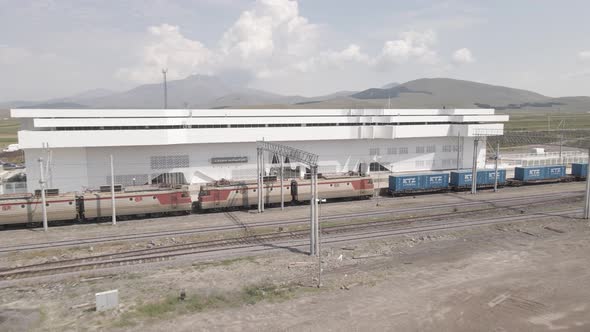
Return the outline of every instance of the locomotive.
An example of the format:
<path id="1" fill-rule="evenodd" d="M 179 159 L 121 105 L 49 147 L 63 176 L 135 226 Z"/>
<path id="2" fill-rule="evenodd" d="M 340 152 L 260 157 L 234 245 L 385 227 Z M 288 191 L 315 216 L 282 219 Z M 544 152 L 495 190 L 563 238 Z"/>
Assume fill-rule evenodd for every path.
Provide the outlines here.
<path id="1" fill-rule="evenodd" d="M 128 216 L 178 214 L 190 212 L 192 207 L 192 201 L 187 188 L 154 188 L 150 190 L 132 191 L 121 191 L 115 193 L 116 214 L 123 217 Z M 110 192 L 88 192 L 78 195 L 71 193 L 60 194 L 56 191 L 47 190 L 46 207 L 48 221 L 57 221 L 76 220 L 80 221 L 97 220 L 106 217 L 112 217 L 112 197 Z M 42 222 L 42 201 L 39 190 L 36 194 L 14 195 L 8 195 L 0 196 L 0 225 L 9 224 L 25 224 Z"/>
<path id="2" fill-rule="evenodd" d="M 159 188 L 149 187 L 129 189 L 118 186 L 115 196 L 116 213 L 117 217 L 123 217 L 170 215 L 230 208 L 247 208 L 257 204 L 257 186 L 254 181 L 232 182 L 222 180 L 214 183 L 201 186 L 197 202 L 192 201 L 187 185 L 174 188 Z M 60 194 L 57 190 L 46 190 L 46 208 L 48 221 L 91 221 L 112 217 L 112 197 L 108 185 L 105 190 L 85 192 L 81 194 L 69 193 Z M 42 203 L 40 190 L 33 194 L 0 196 L 0 225 L 11 224 L 29 224 L 42 222 Z M 318 191 L 323 198 L 367 198 L 373 195 L 373 180 L 367 176 L 342 176 L 332 177 L 322 176 L 318 181 Z M 310 179 L 296 179 L 285 180 L 283 193 L 285 202 L 304 202 L 310 200 Z M 265 177 L 263 189 L 265 193 L 265 204 L 280 203 L 280 185 L 275 176 Z"/>
<path id="3" fill-rule="evenodd" d="M 237 182 L 219 181 L 212 184 L 201 186 L 198 197 L 197 209 L 202 211 L 238 207 L 246 208 L 257 204 L 257 183 L 253 181 Z M 337 176 L 331 177 L 322 175 L 318 177 L 317 190 L 323 199 L 346 198 L 367 198 L 373 196 L 373 180 L 368 176 Z M 290 179 L 283 184 L 283 198 L 285 202 L 304 202 L 311 200 L 311 181 L 307 179 Z M 264 202 L 268 204 L 281 203 L 281 184 L 275 177 L 265 177 L 263 189 L 264 193 Z"/>

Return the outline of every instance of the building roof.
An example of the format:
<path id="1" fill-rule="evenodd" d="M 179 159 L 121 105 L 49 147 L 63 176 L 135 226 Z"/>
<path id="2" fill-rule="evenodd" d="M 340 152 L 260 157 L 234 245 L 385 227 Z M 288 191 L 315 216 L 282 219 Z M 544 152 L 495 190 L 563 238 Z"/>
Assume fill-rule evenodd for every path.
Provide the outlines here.
<path id="1" fill-rule="evenodd" d="M 258 140 L 281 141 L 345 140 L 356 139 L 387 139 L 421 137 L 462 136 L 473 136 L 475 131 L 501 132 L 508 115 L 495 115 L 493 109 L 204 109 L 198 110 L 174 109 L 14 109 L 10 112 L 13 118 L 21 118 L 23 123 L 22 129 L 19 133 L 19 143 L 22 148 L 41 148 L 44 142 L 53 147 L 133 146 L 138 145 L 157 145 L 254 142 Z"/>

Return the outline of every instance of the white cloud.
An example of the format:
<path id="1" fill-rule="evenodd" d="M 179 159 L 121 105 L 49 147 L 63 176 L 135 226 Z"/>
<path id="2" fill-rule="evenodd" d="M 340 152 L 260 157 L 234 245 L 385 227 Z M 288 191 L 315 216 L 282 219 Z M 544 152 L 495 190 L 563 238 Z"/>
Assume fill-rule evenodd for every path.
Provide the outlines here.
<path id="1" fill-rule="evenodd" d="M 0 45 L 0 64 L 5 65 L 12 65 L 23 62 L 23 60 L 31 57 L 32 53 L 28 50 L 23 48 L 17 47 L 12 47 L 4 45 Z"/>
<path id="2" fill-rule="evenodd" d="M 169 68 L 169 78 L 182 78 L 194 73 L 208 74 L 228 70 L 247 71 L 257 77 L 267 77 L 295 70 L 302 60 L 310 57 L 317 52 L 317 41 L 318 33 L 316 25 L 309 23 L 307 19 L 299 15 L 298 3 L 290 0 L 258 0 L 251 10 L 244 11 L 237 20 L 223 35 L 216 48 L 208 48 L 200 42 L 187 38 L 181 34 L 179 27 L 166 24 L 150 27 L 148 40 L 142 50 L 140 63 L 132 68 L 123 68 L 118 73 L 118 77 L 137 82 L 150 82 L 161 78 L 160 68 Z"/>
<path id="3" fill-rule="evenodd" d="M 471 52 L 468 48 L 462 48 L 455 51 L 452 56 L 452 61 L 457 64 L 462 64 L 473 63 L 475 60 Z"/>
<path id="4" fill-rule="evenodd" d="M 272 76 L 275 72 L 279 74 L 296 65 L 303 58 L 309 57 L 317 52 L 317 43 L 319 35 L 317 26 L 308 22 L 306 18 L 299 15 L 299 10 L 297 1 L 281 0 L 258 0 L 252 9 L 242 13 L 238 19 L 224 34 L 220 42 L 220 52 L 225 66 L 230 66 L 250 69 L 256 76 L 263 77 Z"/>
<path id="5" fill-rule="evenodd" d="M 578 54 L 578 59 L 585 61 L 586 61 L 590 60 L 590 50 L 586 50 L 584 51 L 580 51 Z"/>
<path id="6" fill-rule="evenodd" d="M 350 44 L 348 47 L 340 51 L 323 51 L 318 55 L 296 63 L 293 67 L 296 70 L 300 72 L 308 72 L 329 69 L 340 69 L 353 64 L 367 65 L 371 60 L 368 54 L 363 53 L 358 45 L 354 44 Z"/>
<path id="7" fill-rule="evenodd" d="M 385 67 L 404 63 L 409 61 L 414 60 L 420 63 L 430 64 L 434 64 L 438 62 L 438 58 L 436 52 L 432 48 L 436 41 L 436 36 L 433 30 L 428 30 L 423 32 L 413 31 L 404 32 L 400 34 L 400 39 L 385 42 L 381 52 L 372 62 L 379 67 Z"/>
<path id="8" fill-rule="evenodd" d="M 147 38 L 141 50 L 139 63 L 135 66 L 120 69 L 116 75 L 121 79 L 142 83 L 157 81 L 161 78 L 161 68 L 169 68 L 168 76 L 172 79 L 182 78 L 192 74 L 214 74 L 239 72 L 245 77 L 264 79 L 289 76 L 295 73 L 318 73 L 355 66 L 358 71 L 383 70 L 408 62 L 433 65 L 439 63 L 437 52 L 432 48 L 436 43 L 436 36 L 433 30 L 401 32 L 398 39 L 386 41 L 378 54 L 372 55 L 364 53 L 359 45 L 352 43 L 340 51 L 322 50 L 320 46 L 320 28 L 300 15 L 298 2 L 290 0 L 258 0 L 251 8 L 241 13 L 237 20 L 226 30 L 216 44 L 208 47 L 196 40 L 185 37 L 178 26 L 165 24 L 149 27 Z"/>
<path id="9" fill-rule="evenodd" d="M 141 63 L 135 67 L 122 69 L 118 72 L 118 76 L 137 82 L 150 82 L 161 78 L 161 70 L 168 67 L 168 76 L 172 79 L 183 78 L 193 73 L 200 72 L 206 72 L 213 60 L 213 53 L 198 41 L 194 41 L 187 38 L 182 35 L 178 27 L 166 24 L 159 25 L 148 28 L 149 35 L 147 44 L 143 48 L 141 56 Z"/>

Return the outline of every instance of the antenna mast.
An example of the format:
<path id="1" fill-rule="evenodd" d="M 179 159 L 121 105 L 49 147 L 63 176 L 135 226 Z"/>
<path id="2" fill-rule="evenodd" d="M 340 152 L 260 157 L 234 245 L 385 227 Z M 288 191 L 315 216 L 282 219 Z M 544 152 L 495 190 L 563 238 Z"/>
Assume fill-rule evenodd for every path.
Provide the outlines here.
<path id="1" fill-rule="evenodd" d="M 167 73 L 168 69 L 166 68 L 167 69 L 162 69 L 163 78 L 164 92 L 164 109 L 167 109 Z"/>

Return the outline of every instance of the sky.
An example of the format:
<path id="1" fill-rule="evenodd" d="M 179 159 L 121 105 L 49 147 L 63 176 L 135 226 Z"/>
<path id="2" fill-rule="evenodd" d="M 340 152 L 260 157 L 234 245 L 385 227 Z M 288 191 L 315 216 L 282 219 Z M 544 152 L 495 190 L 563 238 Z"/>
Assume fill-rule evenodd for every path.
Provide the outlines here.
<path id="1" fill-rule="evenodd" d="M 409 1 L 385 0 L 101 0 L 0 0 L 0 101 L 17 100 L 40 100 L 66 96 L 97 88 L 121 91 L 143 84 L 161 82 L 163 68 L 168 68 L 168 79 L 180 79 L 193 74 L 216 75 L 231 83 L 283 94 L 311 96 L 346 90 L 353 91 L 426 77 L 449 77 L 530 90 L 550 96 L 590 95 L 590 23 L 587 17 L 590 7 L 590 2 L 582 0 L 557 1 L 543 0 L 455 0 L 445 1 L 421 0 Z"/>

